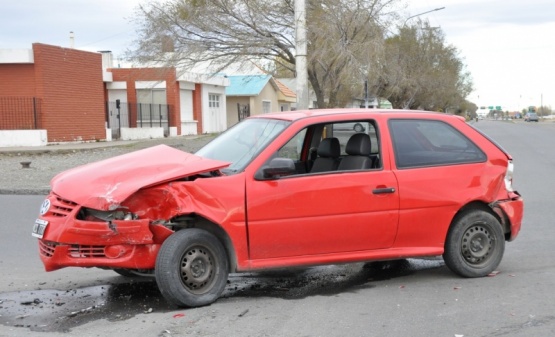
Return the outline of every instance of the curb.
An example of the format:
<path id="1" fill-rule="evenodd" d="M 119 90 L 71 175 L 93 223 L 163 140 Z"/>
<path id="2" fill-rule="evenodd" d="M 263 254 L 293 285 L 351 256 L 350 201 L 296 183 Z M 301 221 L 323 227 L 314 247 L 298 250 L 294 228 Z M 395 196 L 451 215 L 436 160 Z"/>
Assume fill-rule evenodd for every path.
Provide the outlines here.
<path id="1" fill-rule="evenodd" d="M 50 189 L 0 189 L 0 195 L 48 195 L 50 191 Z"/>

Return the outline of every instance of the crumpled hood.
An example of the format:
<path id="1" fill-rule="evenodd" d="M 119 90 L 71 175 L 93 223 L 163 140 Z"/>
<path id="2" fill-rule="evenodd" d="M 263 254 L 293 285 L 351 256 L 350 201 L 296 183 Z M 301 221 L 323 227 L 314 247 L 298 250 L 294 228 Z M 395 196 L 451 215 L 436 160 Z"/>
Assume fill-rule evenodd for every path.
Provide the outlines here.
<path id="1" fill-rule="evenodd" d="M 182 178 L 196 174 L 220 169 L 226 167 L 229 163 L 200 157 L 165 145 L 156 146 L 74 168 L 60 173 L 50 181 L 52 192 L 63 198 L 77 203 L 86 207 L 102 210 L 112 210 L 116 208 L 127 198 L 139 189 Z"/>

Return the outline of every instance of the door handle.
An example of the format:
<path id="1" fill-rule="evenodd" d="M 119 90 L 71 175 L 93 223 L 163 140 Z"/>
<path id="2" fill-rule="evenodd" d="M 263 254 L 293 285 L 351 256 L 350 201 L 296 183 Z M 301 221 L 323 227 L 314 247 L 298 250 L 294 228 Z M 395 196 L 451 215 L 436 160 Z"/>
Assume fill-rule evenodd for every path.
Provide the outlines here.
<path id="1" fill-rule="evenodd" d="M 395 192 L 395 188 L 389 187 L 385 188 L 379 188 L 372 190 L 373 194 L 380 194 L 393 193 Z"/>

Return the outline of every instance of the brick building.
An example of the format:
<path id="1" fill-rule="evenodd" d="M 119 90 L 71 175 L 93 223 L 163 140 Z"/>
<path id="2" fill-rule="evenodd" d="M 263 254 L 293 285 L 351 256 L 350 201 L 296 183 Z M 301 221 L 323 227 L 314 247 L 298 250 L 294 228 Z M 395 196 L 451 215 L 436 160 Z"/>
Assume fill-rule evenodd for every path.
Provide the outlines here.
<path id="1" fill-rule="evenodd" d="M 111 68 L 111 53 L 104 53 L 104 66 L 107 71 L 105 78 L 107 108 L 109 117 L 109 123 L 113 131 L 119 127 L 115 124 L 121 124 L 121 119 L 115 118 L 115 102 L 119 99 L 120 105 L 119 113 L 129 117 L 123 119 L 130 122 L 128 127 L 140 129 L 149 124 L 149 116 L 163 116 L 151 125 L 169 125 L 164 131 L 166 135 L 186 135 L 221 132 L 227 129 L 226 118 L 226 102 L 225 89 L 229 84 L 229 80 L 223 76 L 211 76 L 175 70 L 175 68 Z"/>
<path id="2" fill-rule="evenodd" d="M 45 144 L 21 144 L 33 136 L 33 132 L 44 131 L 44 143 L 61 142 L 111 140 L 113 136 L 121 138 L 124 130 L 131 138 L 126 139 L 185 135 L 218 132 L 226 130 L 225 88 L 230 82 L 223 76 L 210 76 L 177 71 L 173 68 L 112 68 L 110 52 L 90 52 L 42 44 L 34 43 L 31 50 L 0 50 L 0 146 L 39 145 Z M 10 142 L 16 132 L 24 132 L 21 137 Z"/>
<path id="3" fill-rule="evenodd" d="M 101 54 L 35 43 L 32 50 L 0 50 L 0 113 L 3 130 L 11 130 L 15 128 L 42 129 L 47 130 L 47 142 L 89 141 L 106 139 L 104 111 L 104 87 L 102 77 L 102 61 Z M 34 100 L 29 114 L 27 102 Z"/>

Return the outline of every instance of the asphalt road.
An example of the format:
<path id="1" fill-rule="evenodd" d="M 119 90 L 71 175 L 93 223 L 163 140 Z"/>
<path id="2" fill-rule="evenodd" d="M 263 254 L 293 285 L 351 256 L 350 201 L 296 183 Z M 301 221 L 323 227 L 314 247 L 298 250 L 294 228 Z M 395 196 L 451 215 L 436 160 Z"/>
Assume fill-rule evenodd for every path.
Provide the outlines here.
<path id="1" fill-rule="evenodd" d="M 0 336 L 253 336 L 485 336 L 520 336 L 555 337 L 555 245 L 554 208 L 555 124 L 537 123 L 480 121 L 474 125 L 493 138 L 513 155 L 515 167 L 514 186 L 525 197 L 525 216 L 521 233 L 515 241 L 507 244 L 504 258 L 496 276 L 477 279 L 463 279 L 452 274 L 441 260 L 413 260 L 380 268 L 359 264 L 281 271 L 258 274 L 232 275 L 223 297 L 210 306 L 192 309 L 176 309 L 166 304 L 151 281 L 130 281 L 111 272 L 95 269 L 67 269 L 45 273 L 38 257 L 36 242 L 30 235 L 31 226 L 38 212 L 43 196 L 0 195 L 0 271 Z"/>

